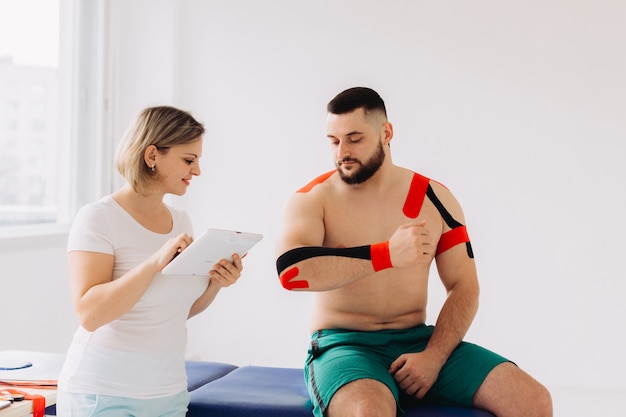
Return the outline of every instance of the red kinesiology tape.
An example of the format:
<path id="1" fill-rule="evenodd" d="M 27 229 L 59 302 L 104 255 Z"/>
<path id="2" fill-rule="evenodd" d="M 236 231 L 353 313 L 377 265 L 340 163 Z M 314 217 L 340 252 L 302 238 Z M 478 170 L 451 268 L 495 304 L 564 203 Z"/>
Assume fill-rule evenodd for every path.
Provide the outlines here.
<path id="1" fill-rule="evenodd" d="M 460 226 L 443 234 L 440 239 L 437 248 L 437 255 L 438 255 L 459 244 L 469 242 L 469 237 L 467 231 L 466 226 Z"/>
<path id="2" fill-rule="evenodd" d="M 427 177 L 414 173 L 413 177 L 405 203 L 403 207 L 403 213 L 410 218 L 416 218 L 419 216 L 430 181 Z"/>
<path id="3" fill-rule="evenodd" d="M 308 281 L 304 280 L 300 280 L 292 281 L 299 275 L 299 271 L 297 267 L 286 270 L 280 277 L 280 280 L 283 287 L 288 290 L 301 289 L 305 289 L 309 288 Z"/>
<path id="4" fill-rule="evenodd" d="M 389 268 L 392 268 L 393 266 L 391 262 L 389 248 L 389 241 L 378 243 L 370 246 L 370 254 L 373 267 L 376 272 Z"/>
<path id="5" fill-rule="evenodd" d="M 324 182 L 331 176 L 336 172 L 336 170 L 334 171 L 330 171 L 319 176 L 303 187 L 296 192 L 301 193 L 306 193 L 312 190 L 315 186 L 320 184 Z"/>

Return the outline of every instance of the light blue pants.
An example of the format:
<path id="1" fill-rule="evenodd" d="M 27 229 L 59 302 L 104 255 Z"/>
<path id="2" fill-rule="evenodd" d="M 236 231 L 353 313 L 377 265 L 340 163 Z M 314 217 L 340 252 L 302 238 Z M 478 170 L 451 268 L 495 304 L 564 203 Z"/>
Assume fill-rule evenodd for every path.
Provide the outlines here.
<path id="1" fill-rule="evenodd" d="M 189 393 L 185 391 L 173 396 L 150 399 L 138 399 L 91 394 L 74 394 L 61 391 L 57 391 L 57 417 L 92 417 L 103 416 L 108 417 L 112 416 L 119 417 L 185 417 L 189 401 Z"/>

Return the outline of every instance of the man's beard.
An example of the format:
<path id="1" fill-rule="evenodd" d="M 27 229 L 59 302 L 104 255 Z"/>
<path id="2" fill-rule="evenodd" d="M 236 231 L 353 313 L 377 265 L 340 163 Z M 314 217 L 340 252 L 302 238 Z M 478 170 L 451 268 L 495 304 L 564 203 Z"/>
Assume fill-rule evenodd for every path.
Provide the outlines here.
<path id="1" fill-rule="evenodd" d="M 337 170 L 341 179 L 347 184 L 353 185 L 363 183 L 375 174 L 381 166 L 385 158 L 385 155 L 382 143 L 379 142 L 378 148 L 374 155 L 364 164 L 359 161 L 359 160 L 351 158 L 345 158 L 341 161 L 349 161 L 358 163 L 360 167 L 349 171 L 353 175 L 348 174 L 342 170 L 339 163 L 337 163 Z"/>

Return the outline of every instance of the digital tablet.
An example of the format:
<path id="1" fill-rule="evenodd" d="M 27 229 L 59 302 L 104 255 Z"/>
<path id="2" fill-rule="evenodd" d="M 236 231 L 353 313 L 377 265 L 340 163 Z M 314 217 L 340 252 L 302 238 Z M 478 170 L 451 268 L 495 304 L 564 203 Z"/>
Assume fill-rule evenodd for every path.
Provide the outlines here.
<path id="1" fill-rule="evenodd" d="M 174 275 L 185 275 L 208 276 L 209 271 L 213 269 L 213 265 L 222 259 L 226 259 L 232 261 L 232 254 L 236 253 L 243 257 L 248 251 L 264 237 L 260 234 L 210 228 L 205 231 L 184 250 L 171 261 L 162 271 L 163 274 Z"/>

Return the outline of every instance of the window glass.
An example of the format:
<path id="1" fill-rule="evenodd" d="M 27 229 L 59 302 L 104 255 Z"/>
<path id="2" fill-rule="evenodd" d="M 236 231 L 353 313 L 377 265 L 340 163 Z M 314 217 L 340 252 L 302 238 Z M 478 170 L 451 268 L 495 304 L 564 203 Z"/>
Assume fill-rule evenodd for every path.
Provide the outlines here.
<path id="1" fill-rule="evenodd" d="M 70 183 L 65 170 L 59 168 L 59 163 L 69 152 L 67 140 L 63 140 L 65 121 L 61 118 L 71 113 L 63 108 L 70 100 L 62 95 L 68 88 L 62 88 L 64 65 L 60 65 L 61 42 L 70 42 L 61 36 L 60 25 L 61 15 L 60 0 L 0 0 L 0 227 L 58 222 L 61 208 L 68 206 L 59 199 L 67 197 Z"/>

